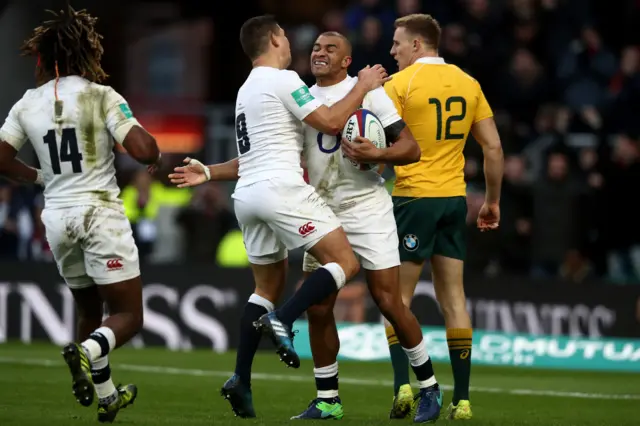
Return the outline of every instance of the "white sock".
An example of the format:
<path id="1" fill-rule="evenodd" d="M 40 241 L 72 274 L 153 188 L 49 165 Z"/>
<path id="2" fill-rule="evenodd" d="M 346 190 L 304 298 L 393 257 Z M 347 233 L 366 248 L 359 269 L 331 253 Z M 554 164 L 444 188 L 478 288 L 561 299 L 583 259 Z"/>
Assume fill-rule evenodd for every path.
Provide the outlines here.
<path id="1" fill-rule="evenodd" d="M 346 285 L 346 275 L 343 269 L 338 263 L 333 262 L 323 265 L 322 268 L 326 269 L 332 276 L 335 282 L 338 291 Z"/>
<path id="2" fill-rule="evenodd" d="M 116 389 L 112 380 L 111 377 L 110 371 L 103 371 L 109 367 L 108 357 L 106 356 L 95 360 L 92 365 L 92 376 L 94 380 L 94 385 L 96 393 L 99 399 L 103 400 L 108 399 L 116 393 Z M 105 378 L 99 376 L 108 374 L 108 379 L 101 383 L 97 383 L 96 380 L 103 380 Z"/>
<path id="3" fill-rule="evenodd" d="M 426 347 L 423 340 L 416 347 L 409 349 L 403 348 L 407 356 L 412 367 L 418 367 L 424 364 L 429 361 L 429 356 L 427 352 Z M 437 381 L 434 374 L 426 380 L 418 381 L 420 389 L 435 385 Z"/>
<path id="4" fill-rule="evenodd" d="M 248 302 L 256 305 L 264 307 L 267 311 L 269 313 L 274 311 L 275 307 L 273 303 L 267 299 L 254 293 L 249 297 Z"/>
<path id="5" fill-rule="evenodd" d="M 338 364 L 336 361 L 334 364 L 324 367 L 314 368 L 314 375 L 316 379 L 330 379 L 336 377 L 336 381 L 337 383 L 338 368 Z M 317 398 L 329 399 L 334 398 L 340 396 L 336 385 L 336 389 L 326 390 L 317 390 Z"/>
<path id="6" fill-rule="evenodd" d="M 116 344 L 116 340 L 115 335 L 111 329 L 107 327 L 100 327 L 93 332 L 88 339 L 84 341 L 81 345 L 85 351 L 89 359 L 92 363 L 99 358 L 105 356 L 115 348 Z M 103 345 L 100 344 L 101 341 Z"/>

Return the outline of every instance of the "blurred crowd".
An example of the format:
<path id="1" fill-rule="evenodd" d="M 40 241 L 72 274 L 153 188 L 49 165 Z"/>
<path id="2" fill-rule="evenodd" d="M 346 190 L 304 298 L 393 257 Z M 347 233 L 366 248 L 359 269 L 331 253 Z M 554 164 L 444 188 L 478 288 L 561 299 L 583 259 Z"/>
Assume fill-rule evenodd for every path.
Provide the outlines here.
<path id="1" fill-rule="evenodd" d="M 502 221 L 499 233 L 481 234 L 474 230 L 475 216 L 483 198 L 482 154 L 478 145 L 470 138 L 466 152 L 466 174 L 469 185 L 469 269 L 491 275 L 503 273 L 549 277 L 559 276 L 578 283 L 599 276 L 617 283 L 640 283 L 640 228 L 631 205 L 635 197 L 632 191 L 640 185 L 640 35 L 640 0 L 354 0 L 343 8 L 331 10 L 315 23 L 285 23 L 293 51 L 293 67 L 309 85 L 314 82 L 309 70 L 309 55 L 313 41 L 321 31 L 332 30 L 346 34 L 354 44 L 352 75 L 367 64 L 380 63 L 392 72 L 398 69 L 390 53 L 394 18 L 412 13 L 431 13 L 443 26 L 440 53 L 446 61 L 460 67 L 479 80 L 495 113 L 505 151 L 505 177 L 502 200 Z M 228 238 L 231 251 L 241 246 L 228 192 L 223 186 L 211 185 L 180 193 L 140 172 L 123 184 L 123 196 L 143 258 L 153 261 L 210 261 L 220 257 L 220 245 Z M 43 197 L 32 189 L 5 184 L 0 189 L 0 257 L 45 259 L 49 257 L 39 217 Z"/>
<path id="2" fill-rule="evenodd" d="M 474 232 L 475 217 L 483 199 L 482 155 L 479 146 L 470 138 L 466 151 L 466 176 L 469 183 L 469 269 L 491 274 L 505 273 L 530 274 L 539 277 L 559 276 L 578 282 L 595 277 L 605 277 L 616 283 L 640 283 L 640 230 L 631 207 L 633 191 L 640 183 L 640 34 L 640 1 L 538 0 L 357 0 L 345 9 L 328 12 L 320 25 L 303 25 L 291 28 L 295 53 L 293 67 L 312 85 L 307 53 L 319 31 L 334 30 L 347 34 L 354 44 L 352 74 L 367 64 L 380 63 L 394 72 L 397 68 L 390 54 L 394 18 L 412 13 L 431 13 L 442 25 L 440 52 L 447 62 L 459 66 L 478 80 L 494 110 L 505 150 L 506 166 L 502 202 L 501 232 L 492 235 Z"/>

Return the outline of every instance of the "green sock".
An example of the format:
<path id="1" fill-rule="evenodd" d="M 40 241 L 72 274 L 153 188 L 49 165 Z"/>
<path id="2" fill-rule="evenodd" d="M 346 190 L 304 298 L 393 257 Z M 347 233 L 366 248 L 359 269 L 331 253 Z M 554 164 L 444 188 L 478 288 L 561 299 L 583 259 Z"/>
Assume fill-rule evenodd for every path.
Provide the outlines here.
<path id="1" fill-rule="evenodd" d="M 460 400 L 469 400 L 469 394 L 471 363 L 472 337 L 472 329 L 447 329 L 446 334 L 454 380 L 454 388 L 452 401 L 453 405 L 457 405 Z"/>
<path id="2" fill-rule="evenodd" d="M 407 384 L 410 384 L 409 371 L 409 361 L 404 350 L 399 343 L 394 331 L 393 327 L 389 326 L 385 330 L 388 342 L 394 376 L 394 396 L 398 393 L 400 387 Z"/>

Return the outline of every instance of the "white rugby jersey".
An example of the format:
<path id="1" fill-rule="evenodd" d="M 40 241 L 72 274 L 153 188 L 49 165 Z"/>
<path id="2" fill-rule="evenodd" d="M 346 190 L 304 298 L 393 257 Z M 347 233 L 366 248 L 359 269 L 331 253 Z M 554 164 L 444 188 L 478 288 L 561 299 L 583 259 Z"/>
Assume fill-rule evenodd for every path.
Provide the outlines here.
<path id="1" fill-rule="evenodd" d="M 138 125 L 125 99 L 110 87 L 96 84 L 77 76 L 60 77 L 57 91 L 62 107 L 61 113 L 56 121 L 54 80 L 34 89 L 29 90 L 13 107 L 0 131 L 0 138 L 19 151 L 28 139 L 33 146 L 39 160 L 44 182 L 45 208 L 59 208 L 86 205 L 102 206 L 106 204 L 123 205 L 119 197 L 120 190 L 115 177 L 113 136 L 118 143 L 122 143 L 132 125 Z"/>
<path id="2" fill-rule="evenodd" d="M 307 165 L 309 180 L 316 190 L 333 210 L 344 210 L 356 205 L 368 205 L 388 199 L 389 195 L 384 185 L 384 179 L 375 171 L 361 171 L 357 169 L 344 157 L 340 148 L 341 136 L 325 135 L 310 126 L 305 126 L 305 134 L 304 155 Z M 362 107 L 371 111 L 377 116 L 385 128 L 401 119 L 392 101 L 382 87 L 370 92 L 365 96 Z M 332 86 L 322 87 L 315 85 L 310 88 L 310 93 L 329 107 L 344 98 L 358 81 L 356 77 L 347 76 L 345 80 Z"/>
<path id="3" fill-rule="evenodd" d="M 300 163 L 300 158 L 304 140 L 302 120 L 323 104 L 311 95 L 309 89 L 296 72 L 268 67 L 255 67 L 238 92 L 236 104 L 236 131 L 239 160 L 239 179 L 236 188 L 286 174 L 293 174 L 302 181 L 303 172 Z"/>

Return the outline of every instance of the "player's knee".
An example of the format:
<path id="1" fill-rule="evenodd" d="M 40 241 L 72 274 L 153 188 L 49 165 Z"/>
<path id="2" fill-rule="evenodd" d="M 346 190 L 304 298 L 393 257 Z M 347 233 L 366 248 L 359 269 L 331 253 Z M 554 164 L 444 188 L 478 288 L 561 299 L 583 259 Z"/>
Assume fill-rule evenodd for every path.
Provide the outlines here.
<path id="1" fill-rule="evenodd" d="M 355 256 L 352 252 L 350 255 L 338 262 L 342 268 L 344 272 L 347 282 L 354 278 L 360 270 L 360 265 Z"/>
<path id="2" fill-rule="evenodd" d="M 399 297 L 391 292 L 384 289 L 376 289 L 371 292 L 373 298 L 375 302 L 383 316 L 393 323 L 393 319 L 396 317 L 399 312 L 399 309 L 403 309 L 404 307 L 401 302 Z"/>
<path id="3" fill-rule="evenodd" d="M 78 322 L 84 326 L 91 329 L 97 329 L 102 322 L 103 314 L 101 309 L 94 312 L 82 309 L 78 309 Z"/>
<path id="4" fill-rule="evenodd" d="M 143 327 L 144 319 L 142 310 L 138 311 L 137 310 L 135 311 L 130 313 L 130 327 L 132 331 L 132 332 L 137 333 L 141 331 Z"/>
<path id="5" fill-rule="evenodd" d="M 412 303 L 413 295 L 414 294 L 404 294 L 404 292 L 401 296 L 403 304 L 408 307 L 410 307 Z"/>
<path id="6" fill-rule="evenodd" d="M 466 299 L 463 297 L 453 297 L 449 298 L 440 298 L 439 303 L 440 307 L 445 318 L 456 318 L 462 316 L 468 316 L 468 313 L 466 305 Z"/>

